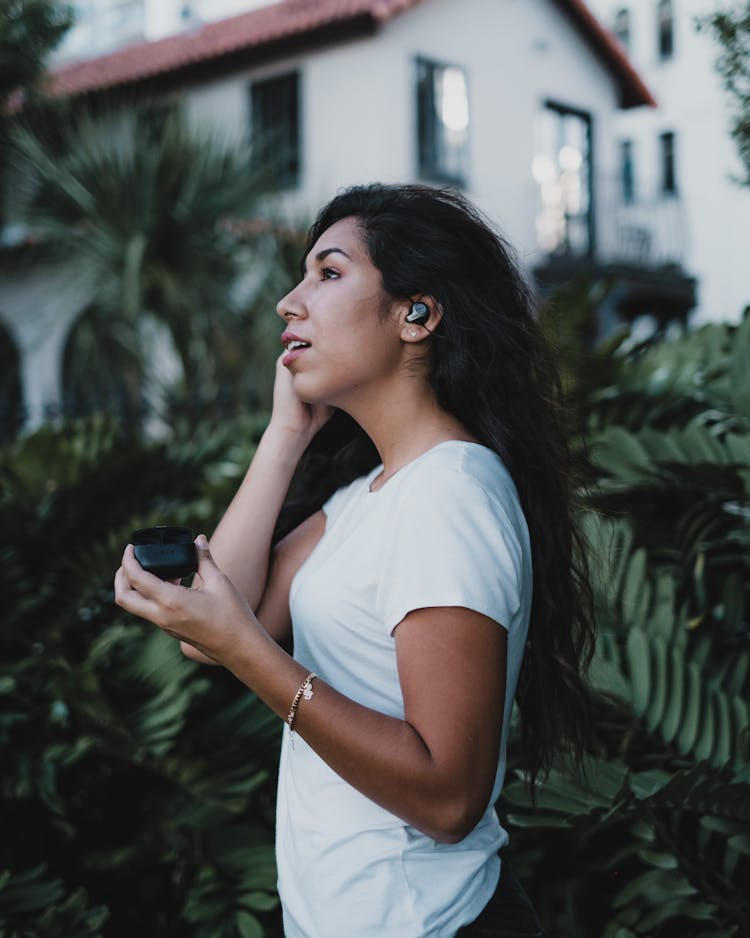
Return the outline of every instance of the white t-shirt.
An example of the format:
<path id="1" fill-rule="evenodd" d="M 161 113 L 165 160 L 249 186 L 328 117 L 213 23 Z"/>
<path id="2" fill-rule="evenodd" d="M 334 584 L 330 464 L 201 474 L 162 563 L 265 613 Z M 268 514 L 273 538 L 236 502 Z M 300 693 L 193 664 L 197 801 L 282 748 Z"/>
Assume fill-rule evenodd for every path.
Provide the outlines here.
<path id="1" fill-rule="evenodd" d="M 323 536 L 296 575 L 290 593 L 295 658 L 344 695 L 386 714 L 403 719 L 403 702 L 396 664 L 394 629 L 412 609 L 434 606 L 461 606 L 485 614 L 509 631 L 503 729 L 497 777 L 485 814 L 473 831 L 456 845 L 436 842 L 364 796 L 329 768 L 297 733 L 292 747 L 285 727 L 278 785 L 276 850 L 286 938 L 449 938 L 477 916 L 491 896 L 499 878 L 498 849 L 508 840 L 493 807 L 503 784 L 508 727 L 528 626 L 533 586 L 528 531 L 513 481 L 496 453 L 482 445 L 451 440 L 435 446 L 397 472 L 375 493 L 368 488 L 382 466 L 335 493 L 324 506 L 326 526 Z"/>

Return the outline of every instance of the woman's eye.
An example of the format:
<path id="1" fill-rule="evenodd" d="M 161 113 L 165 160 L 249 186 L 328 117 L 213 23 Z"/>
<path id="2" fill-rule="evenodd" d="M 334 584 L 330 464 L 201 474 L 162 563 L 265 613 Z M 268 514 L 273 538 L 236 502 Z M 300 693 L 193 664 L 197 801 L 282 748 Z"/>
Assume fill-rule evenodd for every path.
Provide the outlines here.
<path id="1" fill-rule="evenodd" d="M 321 270 L 322 279 L 335 279 L 339 277 L 339 273 L 335 270 L 329 267 L 326 267 Z"/>

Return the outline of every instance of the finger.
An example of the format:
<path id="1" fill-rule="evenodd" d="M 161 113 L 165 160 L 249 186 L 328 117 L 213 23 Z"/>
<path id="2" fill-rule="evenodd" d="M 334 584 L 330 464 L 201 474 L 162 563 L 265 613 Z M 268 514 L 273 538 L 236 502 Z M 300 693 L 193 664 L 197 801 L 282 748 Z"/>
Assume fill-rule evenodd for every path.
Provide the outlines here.
<path id="1" fill-rule="evenodd" d="M 122 567 L 132 588 L 145 597 L 166 605 L 169 601 L 175 589 L 174 584 L 162 580 L 144 569 L 136 559 L 133 546 L 127 545 L 122 560 Z"/>
<path id="2" fill-rule="evenodd" d="M 118 606 L 133 614 L 157 624 L 157 619 L 161 607 L 152 600 L 145 597 L 133 588 L 124 569 L 120 567 L 115 576 L 115 601 Z"/>
<path id="3" fill-rule="evenodd" d="M 204 534 L 200 534 L 195 541 L 198 558 L 198 569 L 197 573 L 200 577 L 203 583 L 206 584 L 222 575 L 211 555 L 207 539 Z"/>

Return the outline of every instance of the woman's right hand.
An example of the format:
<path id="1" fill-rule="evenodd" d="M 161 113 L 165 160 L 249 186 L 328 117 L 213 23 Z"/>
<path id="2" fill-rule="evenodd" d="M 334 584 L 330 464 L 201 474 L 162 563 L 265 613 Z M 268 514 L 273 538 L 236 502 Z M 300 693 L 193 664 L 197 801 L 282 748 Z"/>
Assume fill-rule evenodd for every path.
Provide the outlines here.
<path id="1" fill-rule="evenodd" d="M 273 398 L 273 405 L 271 419 L 269 426 L 281 430 L 297 435 L 303 440 L 306 446 L 320 429 L 332 416 L 335 408 L 322 404 L 310 405 L 300 400 L 293 388 L 293 376 L 286 366 L 282 365 L 282 358 L 288 353 L 284 352 L 277 358 Z"/>

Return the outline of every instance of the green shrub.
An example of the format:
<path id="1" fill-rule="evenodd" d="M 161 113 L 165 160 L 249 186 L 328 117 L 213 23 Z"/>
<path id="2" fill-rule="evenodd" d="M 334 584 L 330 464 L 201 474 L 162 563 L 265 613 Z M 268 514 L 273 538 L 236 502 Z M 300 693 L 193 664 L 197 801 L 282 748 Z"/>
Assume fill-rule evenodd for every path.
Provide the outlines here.
<path id="1" fill-rule="evenodd" d="M 276 906 L 273 842 L 273 800 L 278 720 L 222 669 L 205 669 L 184 658 L 174 640 L 119 610 L 113 603 L 112 576 L 132 528 L 166 521 L 208 531 L 238 483 L 252 452 L 263 421 L 236 423 L 222 433 L 194 431 L 183 441 L 148 446 L 123 436 L 105 419 L 43 430 L 15 444 L 0 457 L 0 525 L 4 533 L 0 574 L 3 607 L 0 736 L 3 754 L 0 859 L 0 936 L 133 936 L 148 923 L 154 934 L 201 938 L 261 935 L 263 914 Z"/>
<path id="2" fill-rule="evenodd" d="M 158 935 L 200 938 L 260 935 L 278 929 L 272 844 L 278 722 L 256 699 L 221 669 L 203 669 L 183 658 L 172 640 L 115 608 L 110 580 L 132 528 L 167 521 L 210 532 L 235 490 L 264 424 L 260 419 L 180 427 L 169 445 L 128 439 L 105 419 L 42 430 L 0 453 L 0 589 L 3 597 L 0 732 L 3 756 L 0 856 L 0 936 L 131 936 L 146 924 Z M 750 934 L 750 907 L 744 886 L 750 872 L 750 744 L 747 733 L 750 680 L 750 318 L 739 326 L 717 325 L 627 350 L 622 337 L 577 358 L 565 374 L 569 393 L 586 431 L 598 482 L 587 493 L 583 523 L 590 542 L 600 639 L 592 674 L 596 728 L 600 741 L 583 782 L 557 766 L 530 803 L 513 743 L 501 809 L 512 831 L 508 858 L 528 887 L 552 936 L 575 938 L 721 938 Z"/>
<path id="3" fill-rule="evenodd" d="M 588 443 L 598 482 L 588 494 L 583 522 L 591 548 L 599 640 L 592 672 L 597 730 L 603 747 L 590 761 L 587 780 L 582 783 L 561 769 L 554 771 L 532 805 L 517 770 L 502 795 L 511 828 L 510 861 L 519 868 L 552 934 L 590 938 L 739 936 L 750 933 L 750 905 L 745 888 L 750 872 L 750 598 L 750 316 L 738 326 L 711 325 L 687 334 L 619 352 L 610 369 L 599 369 L 617 380 L 570 390 L 588 429 Z"/>

